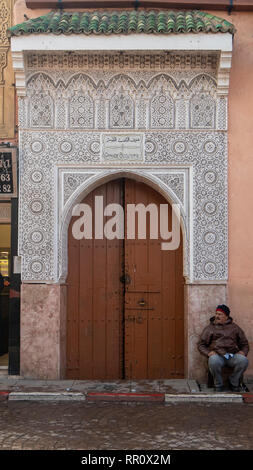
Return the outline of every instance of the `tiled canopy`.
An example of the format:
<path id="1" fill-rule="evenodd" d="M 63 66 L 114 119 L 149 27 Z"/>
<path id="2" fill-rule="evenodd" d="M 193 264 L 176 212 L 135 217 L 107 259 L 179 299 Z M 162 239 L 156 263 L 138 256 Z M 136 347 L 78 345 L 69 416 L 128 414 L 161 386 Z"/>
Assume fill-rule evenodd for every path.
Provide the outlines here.
<path id="1" fill-rule="evenodd" d="M 159 34 L 200 33 L 234 33 L 235 29 L 233 25 L 225 20 L 210 14 L 200 11 L 134 11 L 96 12 L 51 12 L 43 16 L 33 19 L 28 20 L 23 23 L 14 26 L 9 29 L 9 36 L 18 36 L 22 35 L 51 33 L 56 35 L 63 34 L 81 34 L 88 35 L 93 34 L 100 35 L 141 33 L 150 34 Z"/>

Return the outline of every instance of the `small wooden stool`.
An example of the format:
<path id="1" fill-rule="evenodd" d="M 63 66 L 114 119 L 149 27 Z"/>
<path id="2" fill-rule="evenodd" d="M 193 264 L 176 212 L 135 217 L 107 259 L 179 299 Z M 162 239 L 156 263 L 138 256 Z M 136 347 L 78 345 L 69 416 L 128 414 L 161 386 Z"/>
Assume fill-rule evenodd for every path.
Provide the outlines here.
<path id="1" fill-rule="evenodd" d="M 232 370 L 230 367 L 226 366 L 224 366 L 222 371 L 223 385 L 224 387 L 229 388 L 230 386 L 229 381 L 228 379 L 231 374 Z M 214 382 L 213 377 L 208 367 L 207 386 L 209 388 L 214 388 Z M 239 387 L 240 386 L 243 392 L 244 390 L 245 392 L 249 391 L 243 380 L 243 374 L 240 379 Z"/>

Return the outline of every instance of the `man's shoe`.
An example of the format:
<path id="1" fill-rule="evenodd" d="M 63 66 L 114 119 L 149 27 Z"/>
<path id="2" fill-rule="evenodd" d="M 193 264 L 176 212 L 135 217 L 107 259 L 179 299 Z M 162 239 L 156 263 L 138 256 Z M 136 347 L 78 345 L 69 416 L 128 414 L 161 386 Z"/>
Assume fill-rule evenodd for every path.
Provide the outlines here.
<path id="1" fill-rule="evenodd" d="M 229 386 L 231 391 L 236 392 L 241 392 L 241 387 L 239 385 L 237 386 L 232 385 L 230 381 L 229 382 Z"/>
<path id="2" fill-rule="evenodd" d="M 214 388 L 216 393 L 217 392 L 223 392 L 224 391 L 224 387 L 222 386 L 216 386 Z"/>
<path id="3" fill-rule="evenodd" d="M 241 387 L 239 386 L 233 386 L 231 383 L 230 386 L 231 391 L 236 392 L 241 392 Z"/>

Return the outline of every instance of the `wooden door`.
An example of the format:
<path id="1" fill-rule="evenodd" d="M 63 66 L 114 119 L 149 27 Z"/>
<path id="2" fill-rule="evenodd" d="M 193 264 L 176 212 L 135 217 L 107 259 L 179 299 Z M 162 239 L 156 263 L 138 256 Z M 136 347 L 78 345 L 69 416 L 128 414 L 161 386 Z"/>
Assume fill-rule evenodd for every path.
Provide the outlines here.
<path id="1" fill-rule="evenodd" d="M 183 325 L 184 310 L 183 295 L 183 277 L 182 242 L 177 250 L 169 251 L 161 251 L 161 238 L 151 240 L 149 230 L 149 217 L 146 218 L 147 224 L 147 239 L 138 239 L 138 227 L 136 215 L 135 234 L 135 239 L 125 239 L 125 377 L 139 379 L 180 378 L 184 376 L 183 343 L 184 332 Z M 161 204 L 166 204 L 166 200 L 158 193 L 146 185 L 125 179 L 125 205 L 143 203 L 146 207 L 153 202 L 159 209 Z M 172 209 L 168 204 L 168 218 L 171 231 L 171 221 Z M 160 214 L 157 221 L 160 227 Z"/>
<path id="2" fill-rule="evenodd" d="M 123 240 L 94 239 L 94 209 L 96 196 L 104 196 L 104 206 L 111 203 L 123 204 L 123 180 L 117 180 L 101 186 L 90 193 L 83 201 L 92 208 L 93 220 L 93 239 L 76 240 L 73 236 L 72 231 L 73 224 L 78 217 L 72 217 L 69 228 L 68 241 L 68 251 L 69 269 L 67 281 L 68 290 L 67 311 L 67 377 L 75 379 L 118 379 L 123 377 L 123 285 L 120 280 L 123 273 Z"/>
<path id="3" fill-rule="evenodd" d="M 149 237 L 149 217 L 147 217 L 147 239 L 138 239 L 137 234 L 138 225 L 136 222 L 136 235 L 134 240 L 127 239 L 127 223 L 125 223 L 125 240 L 94 239 L 94 225 L 92 239 L 75 240 L 72 234 L 72 226 L 76 219 L 73 216 L 69 228 L 68 257 L 69 261 L 67 313 L 67 377 L 73 379 L 147 379 L 178 378 L 183 377 L 183 298 L 182 243 L 177 251 L 161 251 L 161 239 L 154 240 Z M 89 194 L 83 201 L 91 207 L 94 215 L 95 196 L 104 196 L 104 206 L 110 203 L 118 203 L 124 207 L 126 217 L 128 204 L 142 203 L 146 206 L 152 202 L 158 206 L 166 203 L 165 199 L 147 185 L 126 179 L 113 181 L 98 188 Z M 171 219 L 171 207 L 168 205 L 169 216 Z"/>

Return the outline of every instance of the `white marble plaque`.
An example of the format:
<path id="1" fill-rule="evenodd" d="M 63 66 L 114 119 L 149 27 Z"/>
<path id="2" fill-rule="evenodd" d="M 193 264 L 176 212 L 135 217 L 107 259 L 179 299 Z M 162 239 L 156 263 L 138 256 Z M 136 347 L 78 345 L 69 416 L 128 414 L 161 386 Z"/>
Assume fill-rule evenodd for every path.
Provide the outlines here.
<path id="1" fill-rule="evenodd" d="M 143 161 L 143 134 L 129 134 L 123 133 L 121 134 L 102 134 L 102 159 L 106 161 Z"/>

